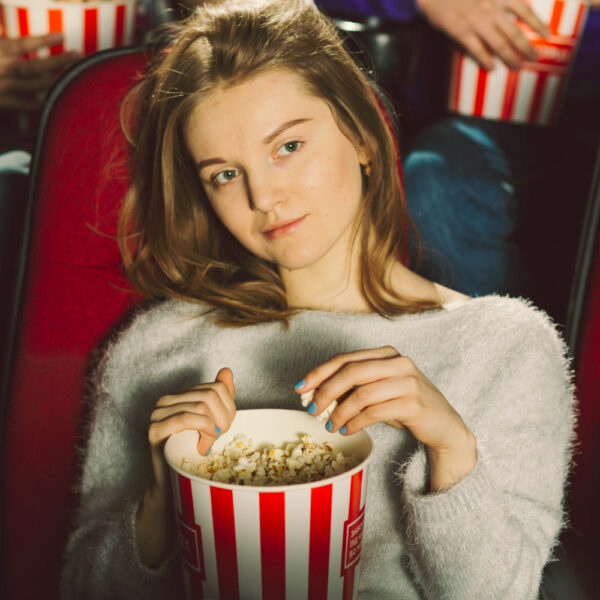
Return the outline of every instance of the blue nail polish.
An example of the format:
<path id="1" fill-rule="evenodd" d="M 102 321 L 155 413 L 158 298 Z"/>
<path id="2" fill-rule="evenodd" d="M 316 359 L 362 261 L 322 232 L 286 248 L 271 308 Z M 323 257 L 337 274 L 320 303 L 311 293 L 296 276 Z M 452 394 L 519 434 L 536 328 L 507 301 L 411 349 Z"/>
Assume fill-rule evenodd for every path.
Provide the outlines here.
<path id="1" fill-rule="evenodd" d="M 221 429 L 217 426 L 215 426 L 216 433 L 220 435 L 221 433 Z"/>
<path id="2" fill-rule="evenodd" d="M 305 386 L 305 381 L 306 380 L 302 379 L 294 385 L 294 387 L 297 391 L 298 390 Z"/>
<path id="3" fill-rule="evenodd" d="M 310 414 L 314 414 L 316 412 L 317 408 L 317 406 L 314 401 L 312 402 L 311 402 L 307 408 L 307 412 Z"/>
<path id="4" fill-rule="evenodd" d="M 345 434 L 347 430 L 345 425 L 340 428 L 339 433 L 343 435 L 344 434 Z"/>
<path id="5" fill-rule="evenodd" d="M 328 420 L 325 426 L 325 427 L 327 431 L 331 431 L 333 427 L 331 420 Z"/>

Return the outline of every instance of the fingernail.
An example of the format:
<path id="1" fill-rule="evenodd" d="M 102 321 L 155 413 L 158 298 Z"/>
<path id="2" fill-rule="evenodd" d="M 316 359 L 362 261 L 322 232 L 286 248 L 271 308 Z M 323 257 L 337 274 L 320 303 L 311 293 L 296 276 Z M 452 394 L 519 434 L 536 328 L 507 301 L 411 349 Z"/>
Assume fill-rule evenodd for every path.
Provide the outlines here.
<path id="1" fill-rule="evenodd" d="M 216 433 L 220 435 L 221 433 L 221 429 L 217 426 L 215 426 L 215 431 L 218 432 Z"/>
<path id="2" fill-rule="evenodd" d="M 309 414 L 313 414 L 316 412 L 317 408 L 317 406 L 314 401 L 312 402 L 311 402 L 307 409 L 307 411 Z"/>
<path id="3" fill-rule="evenodd" d="M 340 428 L 339 433 L 343 435 L 344 434 L 345 434 L 347 430 L 345 425 Z"/>
<path id="4" fill-rule="evenodd" d="M 331 431 L 333 427 L 331 420 L 328 420 L 325 426 L 326 430 Z"/>
<path id="5" fill-rule="evenodd" d="M 294 385 L 294 387 L 297 391 L 298 390 L 305 386 L 305 381 L 306 380 L 302 379 Z"/>

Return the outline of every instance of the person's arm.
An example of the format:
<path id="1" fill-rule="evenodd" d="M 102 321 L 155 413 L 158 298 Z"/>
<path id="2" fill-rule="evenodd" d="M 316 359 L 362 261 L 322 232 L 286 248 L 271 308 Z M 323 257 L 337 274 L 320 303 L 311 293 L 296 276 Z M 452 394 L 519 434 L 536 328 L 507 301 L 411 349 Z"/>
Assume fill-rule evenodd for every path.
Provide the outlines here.
<path id="1" fill-rule="evenodd" d="M 400 473 L 411 569 L 428 600 L 444 597 L 468 600 L 479 598 L 526 600 L 538 598 L 542 571 L 551 554 L 565 520 L 563 509 L 564 489 L 570 466 L 574 421 L 574 403 L 569 371 L 564 356 L 565 349 L 549 321 L 539 315 L 519 321 L 503 320 L 507 314 L 496 317 L 505 324 L 504 340 L 490 339 L 481 344 L 483 353 L 495 354 L 490 348 L 497 344 L 497 368 L 477 372 L 482 385 L 470 378 L 470 385 L 478 386 L 479 405 L 470 412 L 468 421 L 477 438 L 477 464 L 470 474 L 442 493 L 428 493 L 425 479 L 427 453 L 421 448 Z"/>
<path id="2" fill-rule="evenodd" d="M 174 528 L 169 471 L 163 455 L 164 442 L 171 434 L 184 429 L 195 429 L 201 433 L 197 450 L 204 455 L 220 432 L 226 431 L 235 413 L 232 373 L 224 368 L 217 375 L 217 381 L 198 385 L 190 381 L 191 373 L 187 370 L 180 372 L 181 361 L 167 362 L 175 356 L 172 345 L 180 342 L 180 323 L 160 307 L 159 311 L 142 313 L 115 343 L 109 346 L 92 382 L 96 395 L 87 445 L 83 459 L 83 472 L 80 487 L 80 504 L 66 551 L 61 583 L 61 597 L 66 600 L 118 598 L 122 600 L 155 599 L 182 597 L 177 588 L 181 583 L 178 553 L 174 543 Z M 140 362 L 150 368 L 140 369 Z"/>
<path id="3" fill-rule="evenodd" d="M 235 414 L 233 374 L 230 369 L 224 368 L 218 372 L 215 383 L 202 384 L 175 394 L 168 395 L 160 398 L 151 416 L 148 435 L 152 459 L 154 479 L 152 485 L 145 493 L 136 518 L 136 535 L 138 550 L 142 563 L 151 568 L 159 566 L 168 555 L 171 547 L 170 517 L 172 509 L 169 469 L 163 454 L 164 445 L 168 437 L 185 429 L 197 429 L 200 434 L 198 445 L 199 454 L 206 455 L 218 435 L 227 430 Z"/>
<path id="4" fill-rule="evenodd" d="M 0 108 L 23 111 L 35 111 L 41 108 L 44 93 L 49 89 L 64 69 L 80 58 L 79 54 L 67 52 L 44 58 L 33 58 L 23 59 L 22 55 L 47 47 L 59 44 L 64 40 L 59 32 L 45 35 L 25 37 L 17 39 L 0 39 Z"/>
<path id="5" fill-rule="evenodd" d="M 472 400 L 463 406 L 459 398 L 450 398 L 451 402 L 407 359 L 389 347 L 339 355 L 308 373 L 299 392 L 317 388 L 309 413 L 318 415 L 334 400 L 339 400 L 327 428 L 347 435 L 379 421 L 408 429 L 420 443 L 420 448 L 397 474 L 403 486 L 397 490 L 406 520 L 406 546 L 416 581 L 427 599 L 456 598 L 463 600 L 523 600 L 536 598 L 542 571 L 563 523 L 562 498 L 570 461 L 570 445 L 573 435 L 573 397 L 563 346 L 548 319 L 517 300 L 501 301 L 469 330 L 476 343 L 469 342 L 469 361 L 460 356 L 460 380 L 451 391 L 455 397 L 465 385 Z M 489 323 L 502 323 L 502 327 L 490 327 Z M 460 415 L 453 406 L 462 406 Z"/>
<path id="6" fill-rule="evenodd" d="M 118 598 L 122 600 L 135 600 L 142 597 L 152 600 L 178 596 L 172 586 L 178 582 L 179 569 L 173 552 L 163 557 L 160 565 L 146 566 L 138 548 L 136 524 L 139 508 L 146 492 L 152 486 L 152 468 L 145 424 L 137 423 L 123 406 L 122 398 L 110 397 L 103 392 L 104 378 L 98 382 L 99 396 L 94 414 L 83 466 L 83 476 L 80 488 L 80 504 L 66 549 L 61 580 L 61 598 L 68 600 Z M 160 519 L 173 519 L 164 510 Z M 131 390 L 123 390 L 123 395 L 129 395 Z"/>

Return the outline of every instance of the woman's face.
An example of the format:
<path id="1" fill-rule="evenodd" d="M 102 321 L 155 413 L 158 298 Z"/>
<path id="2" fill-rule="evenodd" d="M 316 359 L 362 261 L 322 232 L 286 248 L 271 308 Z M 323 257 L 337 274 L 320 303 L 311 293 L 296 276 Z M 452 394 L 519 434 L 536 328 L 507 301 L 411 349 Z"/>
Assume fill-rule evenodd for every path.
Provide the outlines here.
<path id="1" fill-rule="evenodd" d="M 310 92 L 301 77 L 283 70 L 272 70 L 231 87 L 218 89 L 194 109 L 186 125 L 187 144 L 196 163 L 209 201 L 225 226 L 251 252 L 286 269 L 295 270 L 315 265 L 328 256 L 346 257 L 362 195 L 360 161 L 365 162 L 363 154 L 340 130 L 328 105 Z"/>

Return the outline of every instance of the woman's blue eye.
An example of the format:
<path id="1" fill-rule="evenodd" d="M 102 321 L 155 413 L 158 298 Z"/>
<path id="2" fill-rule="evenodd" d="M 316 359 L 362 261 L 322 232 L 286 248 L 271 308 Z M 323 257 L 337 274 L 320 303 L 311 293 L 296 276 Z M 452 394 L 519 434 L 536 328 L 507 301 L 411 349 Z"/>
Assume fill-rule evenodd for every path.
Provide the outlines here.
<path id="1" fill-rule="evenodd" d="M 218 185 L 223 185 L 231 181 L 236 178 L 239 174 L 237 170 L 233 169 L 227 169 L 216 174 L 213 178 L 213 182 Z"/>
<path id="2" fill-rule="evenodd" d="M 279 149 L 279 153 L 282 154 L 290 154 L 298 151 L 299 147 L 300 149 L 301 142 L 297 141 L 293 141 L 283 144 Z"/>

